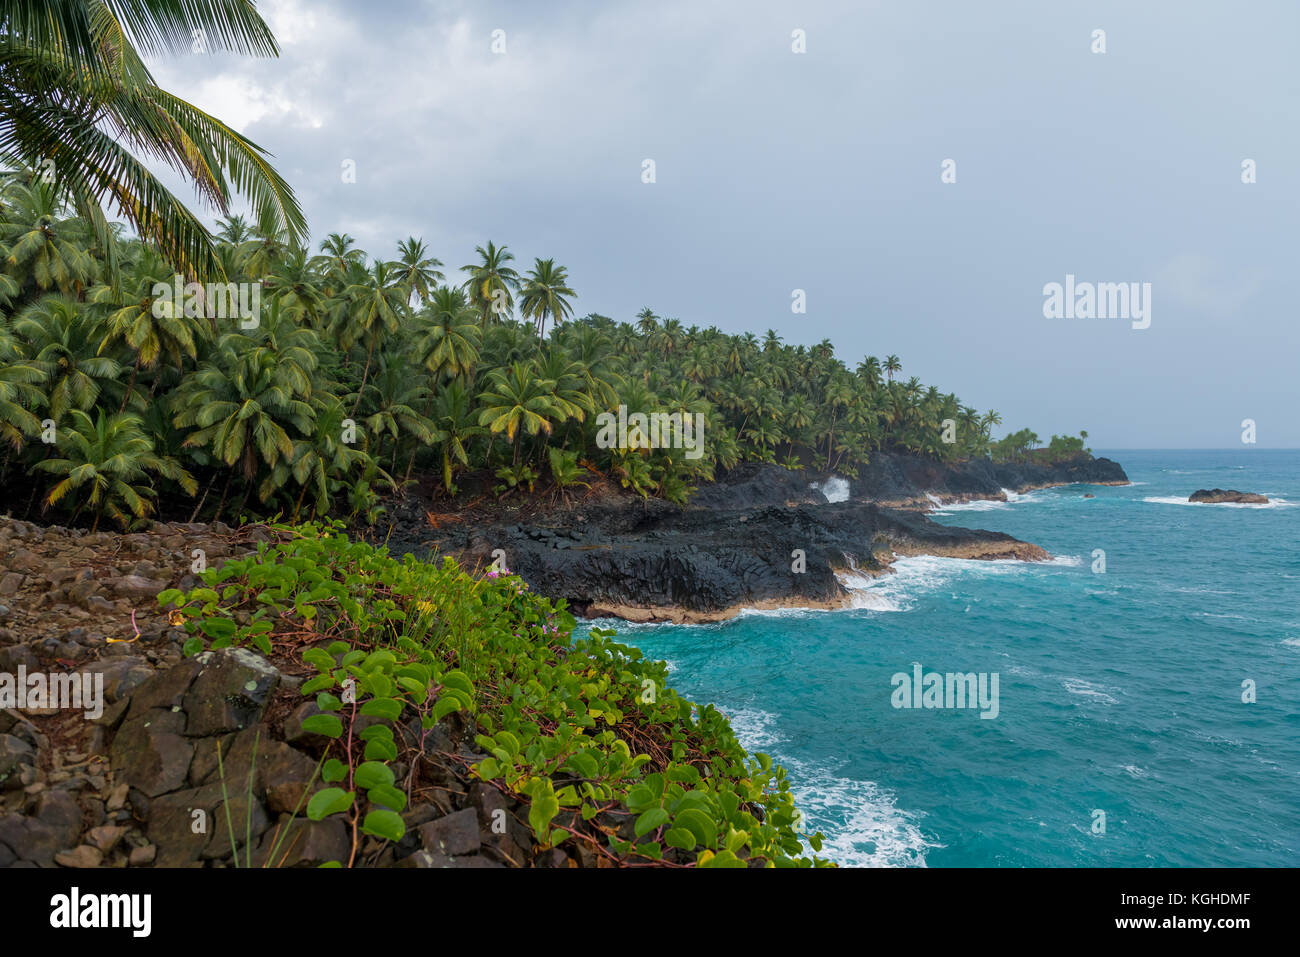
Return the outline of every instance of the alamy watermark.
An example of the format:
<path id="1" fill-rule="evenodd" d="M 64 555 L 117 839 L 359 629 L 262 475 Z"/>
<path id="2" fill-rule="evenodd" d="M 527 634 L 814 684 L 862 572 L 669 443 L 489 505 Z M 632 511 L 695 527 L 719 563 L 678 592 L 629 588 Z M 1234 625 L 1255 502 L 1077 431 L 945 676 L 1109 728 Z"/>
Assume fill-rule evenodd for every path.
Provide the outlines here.
<path id="1" fill-rule="evenodd" d="M 25 665 L 19 665 L 17 675 L 0 672 L 0 709 L 13 708 L 29 711 L 56 709 L 83 710 L 87 720 L 97 720 L 103 713 L 103 685 L 104 677 L 102 672 L 44 673 L 40 672 L 28 673 Z"/>
<path id="2" fill-rule="evenodd" d="M 891 677 L 891 685 L 895 688 L 891 695 L 891 705 L 897 709 L 980 709 L 980 719 L 994 719 L 999 714 L 999 673 L 953 673 L 923 672 L 921 663 L 914 663 L 912 673 L 898 672 Z"/>
<path id="3" fill-rule="evenodd" d="M 685 458 L 692 460 L 700 459 L 704 453 L 703 446 L 705 419 L 704 413 L 658 412 L 649 413 L 637 412 L 629 414 L 626 405 L 620 404 L 616 412 L 602 412 L 596 418 L 597 432 L 596 443 L 600 449 L 662 449 L 666 448 L 685 449 Z"/>
<path id="4" fill-rule="evenodd" d="M 1044 318 L 1117 319 L 1131 320 L 1132 329 L 1147 329 L 1151 323 L 1151 282 L 1126 282 L 1076 283 L 1074 274 L 1066 274 L 1065 283 L 1050 282 L 1044 285 L 1042 292 L 1044 296 L 1043 312 Z"/>
<path id="5" fill-rule="evenodd" d="M 260 282 L 217 282 L 202 284 L 197 282 L 183 283 L 181 275 L 175 275 L 172 283 L 159 282 L 154 284 L 151 293 L 153 298 L 152 313 L 155 318 L 182 315 L 193 318 L 204 317 L 211 319 L 239 319 L 240 329 L 256 328 L 259 322 L 262 287 Z"/>

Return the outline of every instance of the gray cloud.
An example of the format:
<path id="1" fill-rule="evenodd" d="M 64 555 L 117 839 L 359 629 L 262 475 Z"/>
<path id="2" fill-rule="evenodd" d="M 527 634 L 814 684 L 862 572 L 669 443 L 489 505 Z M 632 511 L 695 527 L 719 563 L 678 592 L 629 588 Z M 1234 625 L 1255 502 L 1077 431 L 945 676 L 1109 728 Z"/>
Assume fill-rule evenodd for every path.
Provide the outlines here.
<path id="1" fill-rule="evenodd" d="M 272 0 L 263 6 L 284 47 L 278 61 L 194 57 L 155 65 L 161 82 L 233 122 L 274 154 L 306 205 L 314 238 L 341 229 L 380 255 L 408 234 L 422 235 L 447 265 L 458 266 L 486 239 L 508 243 L 521 260 L 550 255 L 567 264 L 585 310 L 627 319 L 640 307 L 733 331 L 775 329 L 792 343 L 832 338 L 845 361 L 897 352 L 906 371 L 1042 433 L 1088 428 L 1095 447 L 1232 446 L 1241 417 L 1255 417 L 1271 445 L 1299 445 L 1290 295 L 1280 277 L 1290 275 L 1296 204 L 1295 62 L 1289 47 L 1300 19 L 1291 4 L 1262 2 L 1238 13 L 1216 4 L 807 3 L 662 1 L 654 4 L 358 3 L 339 0 Z M 1041 288 L 1069 273 L 1094 281 L 1152 281 L 1155 310 L 1151 326 L 1043 319 Z M 1258 161 L 1259 183 L 1240 184 L 1240 161 Z M 957 159 L 958 183 L 940 184 L 940 162 Z M 789 312 L 794 288 L 807 290 L 808 315 Z M 1088 52 L 1094 28 L 1107 30 L 1107 54 Z M 639 182 L 644 158 L 657 161 L 657 183 Z M 807 54 L 790 52 L 795 27 L 807 31 Z M 357 183 L 339 180 L 343 160 L 356 160 Z M 506 55 L 490 51 L 495 29 L 505 30 Z"/>

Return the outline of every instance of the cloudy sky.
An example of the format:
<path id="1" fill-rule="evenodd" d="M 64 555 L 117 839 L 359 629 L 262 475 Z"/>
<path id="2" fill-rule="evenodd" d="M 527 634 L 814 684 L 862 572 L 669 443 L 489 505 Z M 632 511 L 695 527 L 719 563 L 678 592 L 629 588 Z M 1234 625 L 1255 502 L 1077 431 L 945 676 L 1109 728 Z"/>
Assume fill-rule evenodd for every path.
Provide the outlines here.
<path id="1" fill-rule="evenodd" d="M 276 61 L 197 55 L 154 63 L 160 83 L 228 121 L 272 153 L 307 209 L 313 240 L 345 230 L 370 252 L 391 256 L 398 239 L 418 234 L 449 267 L 461 266 L 486 239 L 507 244 L 526 265 L 539 255 L 565 264 L 580 295 L 576 310 L 629 319 L 646 304 L 660 314 L 733 332 L 776 330 L 790 344 L 832 339 L 845 362 L 897 353 L 909 374 L 1042 434 L 1088 429 L 1093 448 L 1240 447 L 1242 419 L 1257 421 L 1259 447 L 1300 447 L 1300 354 L 1295 301 L 1300 79 L 1295 50 L 1300 4 L 1279 2 L 793 2 L 762 0 L 658 0 L 654 3 L 265 0 L 259 4 L 284 49 Z M 1151 282 L 1151 327 L 1135 330 L 1126 319 L 1045 319 L 1043 287 L 1073 274 L 1079 282 Z M 791 312 L 793 290 L 805 290 L 807 313 Z M 955 160 L 956 183 L 940 181 L 946 159 Z M 642 183 L 643 160 L 654 160 L 656 182 Z M 1241 182 L 1245 159 L 1254 160 L 1257 182 Z M 1105 53 L 1093 53 L 1095 30 L 1105 30 Z M 806 37 L 806 53 L 793 52 L 795 29 Z M 342 181 L 347 160 L 355 163 L 356 183 Z"/>

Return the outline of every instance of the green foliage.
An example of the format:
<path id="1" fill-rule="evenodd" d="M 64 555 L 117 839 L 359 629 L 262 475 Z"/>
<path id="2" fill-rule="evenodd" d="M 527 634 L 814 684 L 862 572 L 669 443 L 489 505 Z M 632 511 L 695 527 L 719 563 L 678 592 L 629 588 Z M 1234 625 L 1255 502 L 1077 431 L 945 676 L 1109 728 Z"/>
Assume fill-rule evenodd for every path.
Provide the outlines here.
<path id="1" fill-rule="evenodd" d="M 805 844 L 820 850 L 820 834 L 802 839 L 785 771 L 763 754 L 746 754 L 720 711 L 686 701 L 667 686 L 667 666 L 613 640 L 613 632 L 594 628 L 580 641 L 572 637 L 574 620 L 563 604 L 536 596 L 513 574 L 471 577 L 449 559 L 439 565 L 389 557 L 385 549 L 351 541 L 329 525 L 272 528 L 283 540 L 261 544 L 256 553 L 204 573 L 202 586 L 183 593 L 173 589 L 159 595 L 160 605 L 178 608 L 192 637 L 186 651 L 253 643 L 264 650 L 309 645 L 299 655 L 315 672 L 300 689 L 322 709 L 302 726 L 330 741 L 320 769 L 325 788 L 312 795 L 305 812 L 312 820 L 340 814 L 361 833 L 391 841 L 402 837 L 400 814 L 410 799 L 407 784 L 392 773 L 413 732 L 418 738 L 455 713 L 486 756 L 474 766 L 474 776 L 529 804 L 528 822 L 542 847 L 580 842 L 613 862 L 652 861 L 681 866 L 810 866 L 824 862 L 806 855 Z"/>

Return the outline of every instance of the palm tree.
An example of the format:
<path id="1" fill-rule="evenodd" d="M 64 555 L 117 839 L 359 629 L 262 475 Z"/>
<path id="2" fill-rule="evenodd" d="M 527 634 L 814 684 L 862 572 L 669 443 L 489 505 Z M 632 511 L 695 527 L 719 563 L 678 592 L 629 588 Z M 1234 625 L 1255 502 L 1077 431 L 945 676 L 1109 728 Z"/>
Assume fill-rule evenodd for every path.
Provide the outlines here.
<path id="1" fill-rule="evenodd" d="M 444 265 L 441 261 L 427 255 L 427 247 L 423 240 L 412 237 L 399 243 L 399 258 L 397 263 L 400 267 L 401 281 L 408 291 L 407 304 L 418 294 L 422 303 L 428 299 L 431 291 L 445 278 L 443 274 L 437 267 Z"/>
<path id="2" fill-rule="evenodd" d="M 27 363 L 41 373 L 41 385 L 46 395 L 51 418 L 58 422 L 72 409 L 89 410 L 96 404 L 102 391 L 116 387 L 123 367 L 115 359 L 98 355 L 96 345 L 102 335 L 102 328 L 94 317 L 74 302 L 58 294 L 42 297 L 23 311 L 13 325 L 14 333 L 26 340 Z"/>
<path id="3" fill-rule="evenodd" d="M 517 271 L 506 264 L 515 259 L 505 246 L 498 248 L 489 240 L 486 247 L 478 246 L 475 251 L 480 257 L 480 263 L 462 266 L 461 271 L 470 274 L 463 287 L 469 295 L 469 303 L 480 310 L 482 327 L 486 330 L 488 313 L 500 302 L 500 308 L 496 309 L 500 315 L 508 314 L 513 308 L 512 292 L 519 289 L 519 277 Z"/>
<path id="4" fill-rule="evenodd" d="M 416 316 L 417 331 L 420 335 L 414 346 L 414 354 L 431 374 L 435 383 L 442 374 L 454 377 L 467 377 L 478 361 L 481 341 L 481 330 L 475 322 L 472 308 L 467 304 L 460 290 L 442 286 L 434 292 L 431 299 Z"/>
<path id="5" fill-rule="evenodd" d="M 322 291 L 319 277 L 312 267 L 306 250 L 299 247 L 290 250 L 287 256 L 281 259 L 264 281 L 265 289 L 273 301 L 281 303 L 288 310 L 303 317 L 313 325 L 319 322 L 326 306 L 326 298 Z"/>
<path id="6" fill-rule="evenodd" d="M 6 442 L 16 451 L 21 451 L 25 437 L 36 434 L 40 428 L 40 422 L 31 410 L 44 403 L 45 397 L 38 385 L 46 377 L 41 369 L 24 360 L 17 337 L 13 335 L 0 317 L 0 441 Z"/>
<path id="7" fill-rule="evenodd" d="M 243 215 L 232 215 L 218 222 L 219 228 L 215 237 L 230 245 L 237 247 L 241 245 L 248 239 L 252 237 L 252 229 Z"/>
<path id="8" fill-rule="evenodd" d="M 312 434 L 315 414 L 310 404 L 285 383 L 276 355 L 269 349 L 255 349 L 243 357 L 236 357 L 231 350 L 219 350 L 213 358 L 184 380 L 173 396 L 174 424 L 179 428 L 192 430 L 182 444 L 187 448 L 210 449 L 214 459 L 230 468 L 217 512 L 220 517 L 236 464 L 246 483 L 250 483 L 261 466 L 273 469 L 283 459 L 290 459 L 294 453 L 292 430 L 300 436 Z"/>
<path id="9" fill-rule="evenodd" d="M 474 424 L 471 414 L 471 400 L 467 390 L 460 382 L 453 382 L 436 396 L 432 409 L 430 420 L 441 436 L 443 485 L 448 495 L 454 495 L 456 490 L 452 480 L 456 464 L 469 465 L 468 444 L 471 439 L 484 433 L 484 429 Z M 409 463 L 406 478 L 411 474 Z"/>
<path id="10" fill-rule="evenodd" d="M 291 190 L 268 163 L 264 150 L 215 118 L 156 86 L 141 57 L 187 50 L 198 35 L 215 49 L 260 56 L 279 53 L 269 29 L 248 0 L 133 0 L 129 2 L 85 2 L 56 0 L 46 3 L 9 3 L 3 15 L 4 55 L 0 59 L 0 149 L 36 170 L 52 160 L 57 188 L 89 221 L 102 248 L 110 245 L 111 229 L 102 207 L 105 201 L 180 272 L 200 278 L 219 277 L 222 271 L 209 234 L 198 218 L 164 187 L 132 149 L 185 174 L 209 205 L 226 214 L 232 196 L 232 183 L 260 215 L 272 216 L 294 239 L 305 235 L 305 220 Z"/>
<path id="11" fill-rule="evenodd" d="M 94 420 L 83 410 L 72 410 L 69 423 L 59 430 L 57 445 L 60 455 L 37 462 L 35 468 L 62 477 L 47 493 L 46 505 L 55 505 L 71 492 L 83 491 L 83 499 L 78 503 L 74 517 L 87 507 L 94 511 L 93 533 L 105 513 L 126 528 L 131 518 L 143 519 L 153 507 L 149 501 L 155 494 L 152 488 L 136 484 L 146 479 L 151 472 L 176 481 L 192 496 L 198 486 L 188 472 L 154 454 L 153 445 L 142 430 L 140 417 L 127 413 L 107 414 L 101 409 Z"/>
<path id="12" fill-rule="evenodd" d="M 105 333 L 98 350 L 101 354 L 112 344 L 122 340 L 135 354 L 131 376 L 119 410 L 123 412 L 131 398 L 140 367 L 153 368 L 164 357 L 176 368 L 180 368 L 184 357 L 197 358 L 196 341 L 202 334 L 203 326 L 187 315 L 183 303 L 154 300 L 154 286 L 160 282 L 170 285 L 169 267 L 150 250 L 145 249 L 131 266 L 128 277 L 122 284 L 125 295 L 120 295 L 109 285 L 95 286 L 89 298 L 92 303 L 108 306 L 111 310 L 105 320 Z"/>
<path id="13" fill-rule="evenodd" d="M 517 439 L 523 434 L 536 435 L 541 431 L 549 435 L 552 429 L 552 419 L 557 412 L 552 393 L 555 382 L 538 377 L 533 363 L 514 362 L 508 369 L 493 369 L 488 377 L 487 389 L 478 397 L 483 406 L 479 416 L 479 425 L 487 425 L 493 435 L 505 431 L 507 439 L 514 445 L 513 464 L 518 464 L 519 447 Z"/>
<path id="14" fill-rule="evenodd" d="M 641 309 L 637 314 L 637 319 L 636 328 L 643 336 L 647 336 L 657 328 L 658 324 L 658 318 L 654 312 L 647 306 Z"/>
<path id="15" fill-rule="evenodd" d="M 376 345 L 385 336 L 396 331 L 407 308 L 400 275 L 391 263 L 376 262 L 368 273 L 361 273 L 354 282 L 344 289 L 342 296 L 347 305 L 338 341 L 348 349 L 361 338 L 368 342 L 364 371 L 351 414 L 355 415 L 364 391 Z"/>
<path id="16" fill-rule="evenodd" d="M 524 317 L 533 319 L 537 329 L 539 344 L 544 337 L 546 322 L 549 316 L 557 325 L 572 315 L 572 308 L 567 298 L 577 294 L 567 285 L 567 273 L 564 267 L 556 265 L 553 259 L 542 260 L 537 258 L 533 269 L 529 272 L 521 293 L 520 310 Z"/>
<path id="17" fill-rule="evenodd" d="M 6 221 L 0 224 L 0 240 L 6 249 L 5 262 L 19 276 L 29 275 L 37 289 L 46 290 L 55 287 L 66 294 L 77 296 L 93 279 L 97 264 L 83 246 L 88 232 L 84 221 L 73 218 L 59 219 L 65 208 L 54 186 L 33 181 L 30 185 L 13 184 L 6 191 Z"/>
<path id="18" fill-rule="evenodd" d="M 889 382 L 892 384 L 894 380 L 894 376 L 902 369 L 900 359 L 895 355 L 891 354 L 886 358 L 884 367 L 888 377 Z"/>

